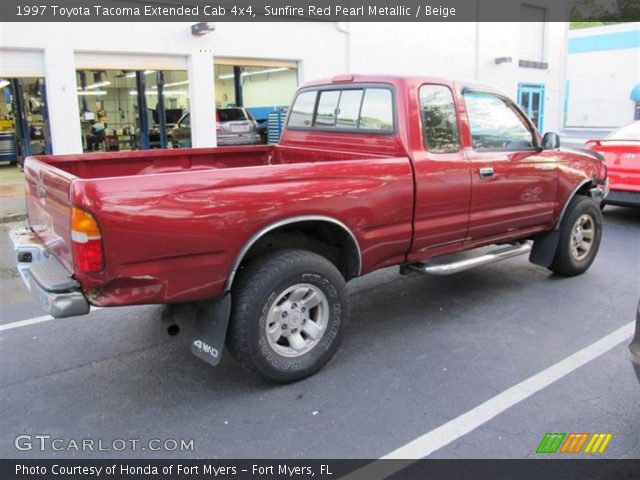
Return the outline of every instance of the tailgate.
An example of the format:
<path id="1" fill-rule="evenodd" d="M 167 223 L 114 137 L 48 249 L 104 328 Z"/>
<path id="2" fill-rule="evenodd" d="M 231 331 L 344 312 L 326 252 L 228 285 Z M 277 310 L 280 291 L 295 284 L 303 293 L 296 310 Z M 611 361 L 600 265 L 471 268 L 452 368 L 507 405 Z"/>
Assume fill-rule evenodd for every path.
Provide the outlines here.
<path id="1" fill-rule="evenodd" d="M 71 183 L 76 177 L 64 171 L 40 161 L 35 157 L 28 157 L 25 162 L 24 168 L 26 184 L 26 202 L 29 225 L 44 243 L 47 249 L 56 256 L 69 272 L 73 272 L 73 262 L 71 248 L 71 212 L 70 193 Z"/>

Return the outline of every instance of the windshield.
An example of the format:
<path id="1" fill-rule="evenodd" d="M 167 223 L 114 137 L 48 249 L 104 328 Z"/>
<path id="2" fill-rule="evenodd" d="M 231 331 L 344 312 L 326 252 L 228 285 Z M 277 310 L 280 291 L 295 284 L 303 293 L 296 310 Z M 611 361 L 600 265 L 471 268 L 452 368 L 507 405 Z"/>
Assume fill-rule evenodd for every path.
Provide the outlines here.
<path id="1" fill-rule="evenodd" d="M 189 127 L 190 125 L 190 116 L 189 112 L 187 112 L 178 120 L 177 125 L 179 125 L 181 127 Z"/>
<path id="2" fill-rule="evenodd" d="M 608 135 L 605 139 L 610 140 L 627 140 L 640 141 L 640 121 L 624 126 Z"/>

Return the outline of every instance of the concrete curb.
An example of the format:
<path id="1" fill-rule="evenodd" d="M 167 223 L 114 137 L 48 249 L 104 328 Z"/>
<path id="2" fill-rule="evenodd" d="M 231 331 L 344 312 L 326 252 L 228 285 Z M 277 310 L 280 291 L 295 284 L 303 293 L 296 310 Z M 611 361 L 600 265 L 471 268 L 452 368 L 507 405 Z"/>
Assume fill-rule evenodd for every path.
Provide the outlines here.
<path id="1" fill-rule="evenodd" d="M 16 214 L 9 214 L 2 217 L 0 217 L 0 224 L 11 223 L 22 221 L 26 220 L 27 216 L 26 213 L 20 213 Z"/>

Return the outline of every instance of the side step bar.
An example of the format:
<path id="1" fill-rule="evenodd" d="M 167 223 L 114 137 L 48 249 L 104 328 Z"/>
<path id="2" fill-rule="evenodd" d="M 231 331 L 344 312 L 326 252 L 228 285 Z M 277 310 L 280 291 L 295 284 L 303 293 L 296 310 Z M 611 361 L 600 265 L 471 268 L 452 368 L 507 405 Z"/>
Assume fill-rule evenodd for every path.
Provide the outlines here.
<path id="1" fill-rule="evenodd" d="M 437 259 L 430 262 L 412 264 L 407 266 L 408 269 L 427 274 L 443 276 L 453 274 L 477 267 L 501 261 L 521 255 L 529 253 L 533 245 L 533 241 L 526 241 L 521 243 L 516 243 L 510 244 L 476 257 L 459 260 L 448 263 L 437 263 Z"/>

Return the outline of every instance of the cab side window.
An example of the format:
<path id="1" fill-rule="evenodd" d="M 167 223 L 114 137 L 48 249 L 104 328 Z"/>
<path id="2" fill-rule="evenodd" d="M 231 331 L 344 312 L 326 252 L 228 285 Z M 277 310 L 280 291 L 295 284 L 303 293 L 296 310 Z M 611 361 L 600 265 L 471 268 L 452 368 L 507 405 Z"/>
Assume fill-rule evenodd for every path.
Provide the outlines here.
<path id="1" fill-rule="evenodd" d="M 425 85 L 420 88 L 419 95 L 423 136 L 425 147 L 429 152 L 436 153 L 451 153 L 459 151 L 460 147 L 457 120 L 454 102 L 452 93 L 450 89 L 442 85 Z"/>
<path id="2" fill-rule="evenodd" d="M 482 92 L 469 92 L 464 95 L 474 151 L 501 151 L 526 150 L 534 148 L 534 142 L 533 135 L 528 125 L 511 102 L 496 95 Z"/>
<path id="3" fill-rule="evenodd" d="M 364 95 L 360 112 L 359 129 L 386 131 L 392 131 L 394 128 L 393 111 L 393 103 L 391 91 L 387 89 L 377 88 L 367 88 Z"/>

